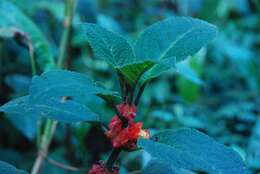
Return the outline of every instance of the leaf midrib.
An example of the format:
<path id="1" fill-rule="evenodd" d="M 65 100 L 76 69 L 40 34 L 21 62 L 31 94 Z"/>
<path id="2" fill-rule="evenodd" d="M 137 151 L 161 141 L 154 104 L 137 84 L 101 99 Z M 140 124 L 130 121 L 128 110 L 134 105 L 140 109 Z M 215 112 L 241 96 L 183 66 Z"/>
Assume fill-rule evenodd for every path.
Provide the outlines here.
<path id="1" fill-rule="evenodd" d="M 160 60 L 162 60 L 166 58 L 164 57 L 167 53 L 167 52 L 173 48 L 176 44 L 188 34 L 192 32 L 197 29 L 201 28 L 203 26 L 194 26 L 192 27 L 185 32 L 178 36 L 175 40 L 176 41 L 173 41 L 170 45 L 162 54 L 159 59 Z"/>

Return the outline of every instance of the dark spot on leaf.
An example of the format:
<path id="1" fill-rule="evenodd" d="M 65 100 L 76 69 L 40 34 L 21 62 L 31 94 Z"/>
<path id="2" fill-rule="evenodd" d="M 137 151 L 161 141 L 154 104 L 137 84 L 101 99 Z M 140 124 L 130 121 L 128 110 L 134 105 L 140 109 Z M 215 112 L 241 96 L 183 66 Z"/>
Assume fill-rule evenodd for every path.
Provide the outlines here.
<path id="1" fill-rule="evenodd" d="M 74 98 L 71 96 L 66 96 L 66 100 L 72 100 Z"/>
<path id="2" fill-rule="evenodd" d="M 72 100 L 74 98 L 71 96 L 65 96 L 61 97 L 61 103 L 64 103 L 69 100 Z"/>

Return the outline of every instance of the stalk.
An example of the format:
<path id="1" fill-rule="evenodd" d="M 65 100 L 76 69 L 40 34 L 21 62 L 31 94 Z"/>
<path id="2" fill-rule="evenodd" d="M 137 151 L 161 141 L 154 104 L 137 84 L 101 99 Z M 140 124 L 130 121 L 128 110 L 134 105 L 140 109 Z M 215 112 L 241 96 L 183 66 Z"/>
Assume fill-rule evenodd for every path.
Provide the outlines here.
<path id="1" fill-rule="evenodd" d="M 75 11 L 76 4 L 76 0 L 66 0 L 65 15 L 64 26 L 64 30 L 63 32 L 61 41 L 59 51 L 59 55 L 57 65 L 60 68 L 64 67 L 64 63 L 66 59 L 66 52 L 68 45 L 71 32 L 73 18 Z"/>
<path id="2" fill-rule="evenodd" d="M 142 84 L 139 90 L 135 99 L 134 104 L 136 107 L 139 103 L 140 99 L 147 84 L 147 82 L 143 83 L 145 84 Z"/>
<path id="3" fill-rule="evenodd" d="M 34 52 L 33 47 L 31 43 L 29 43 L 29 51 L 31 64 L 32 74 L 33 76 L 37 74 L 36 64 Z"/>
<path id="4" fill-rule="evenodd" d="M 39 174 L 41 170 L 45 160 L 48 154 L 48 150 L 52 139 L 54 135 L 57 125 L 58 122 L 50 119 L 47 119 L 44 129 L 43 134 L 41 137 L 39 147 L 38 154 L 32 169 L 31 174 Z M 74 14 L 76 5 L 76 0 L 66 0 L 65 9 L 64 29 L 61 40 L 59 51 L 59 56 L 57 64 L 57 67 L 61 69 L 64 65 L 64 63 L 66 59 L 66 51 L 69 44 L 69 39 L 71 31 L 71 27 Z"/>
<path id="5" fill-rule="evenodd" d="M 106 168 L 110 171 L 112 171 L 114 164 L 115 163 L 117 159 L 120 154 L 120 152 L 123 150 L 120 148 L 114 148 L 107 160 L 105 166 L 106 164 Z"/>
<path id="6" fill-rule="evenodd" d="M 49 150 L 50 143 L 52 139 L 57 125 L 57 121 L 52 120 L 48 119 L 46 123 L 43 135 L 41 138 L 41 142 L 40 147 L 38 151 L 38 155 L 32 169 L 31 174 L 39 174 L 41 170 L 44 163 L 44 160 L 48 153 L 48 148 Z"/>

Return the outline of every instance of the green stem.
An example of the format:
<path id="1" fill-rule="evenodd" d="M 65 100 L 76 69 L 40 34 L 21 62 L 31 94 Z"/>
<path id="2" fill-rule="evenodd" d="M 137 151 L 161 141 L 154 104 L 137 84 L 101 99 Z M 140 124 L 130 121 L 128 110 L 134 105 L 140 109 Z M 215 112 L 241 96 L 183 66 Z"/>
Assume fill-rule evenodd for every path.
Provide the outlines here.
<path id="1" fill-rule="evenodd" d="M 57 125 L 58 122 L 50 119 L 47 119 L 44 129 L 43 134 L 41 137 L 40 142 L 38 155 L 33 166 L 31 174 L 39 174 L 41 170 L 42 166 L 47 155 L 50 144 L 55 132 Z M 70 34 L 72 21 L 74 14 L 76 4 L 76 0 L 66 0 L 66 7 L 64 25 L 64 31 L 62 35 L 61 44 L 60 42 L 59 56 L 57 66 L 59 68 L 63 68 L 64 61 L 66 60 L 66 50 L 68 45 Z M 33 71 L 34 73 L 34 68 Z"/>
<path id="2" fill-rule="evenodd" d="M 29 45 L 29 51 L 31 64 L 32 74 L 33 76 L 37 74 L 37 70 L 36 65 L 35 56 L 34 52 L 33 47 L 30 43 Z"/>
<path id="3" fill-rule="evenodd" d="M 37 133 L 36 131 L 37 135 L 36 133 L 36 139 L 37 147 L 39 150 L 41 142 L 42 129 L 43 119 L 39 119 L 37 122 Z"/>
<path id="4" fill-rule="evenodd" d="M 64 22 L 64 30 L 62 36 L 61 43 L 60 41 L 59 55 L 57 65 L 60 68 L 64 67 L 64 63 L 66 59 L 66 53 L 68 45 L 71 32 L 71 28 L 74 14 L 76 5 L 76 0 L 66 0 L 66 5 L 65 14 L 66 16 Z"/>
<path id="5" fill-rule="evenodd" d="M 147 82 L 143 84 L 142 84 L 139 90 L 135 99 L 134 104 L 136 107 L 139 103 L 140 99 L 147 84 Z"/>
<path id="6" fill-rule="evenodd" d="M 49 119 L 48 119 L 45 126 L 41 142 L 40 149 L 46 149 L 44 148 L 49 147 L 50 143 L 52 139 L 57 125 L 57 121 L 56 121 Z"/>
<path id="7" fill-rule="evenodd" d="M 41 143 L 40 145 L 38 154 L 37 159 L 36 159 L 32 169 L 31 174 L 39 174 L 43 165 L 45 157 L 47 156 L 49 147 L 55 131 L 57 125 L 57 121 L 55 121 L 48 119 L 46 123 L 45 128 L 43 134 L 41 138 Z"/>
<path id="8" fill-rule="evenodd" d="M 114 164 L 118 158 L 122 149 L 120 148 L 114 148 L 107 160 L 105 164 L 106 168 L 110 171 L 114 170 L 113 169 Z M 123 85 L 126 85 L 127 87 L 127 91 L 123 91 L 124 93 L 122 94 L 128 94 L 128 97 L 131 97 L 129 98 L 127 98 L 131 104 L 134 97 L 134 92 L 135 86 L 131 88 L 129 84 L 124 83 Z M 123 123 L 123 127 L 127 127 L 128 125 L 128 120 L 120 113 L 116 107 L 117 106 L 113 106 L 113 108 L 118 116 L 122 121 Z M 147 83 L 144 83 L 140 88 L 136 97 L 134 101 L 134 104 L 137 105 L 139 101 Z M 122 85 L 123 84 L 121 82 L 120 85 Z M 121 87 L 122 89 L 122 86 Z"/>
<path id="9" fill-rule="evenodd" d="M 120 85 L 120 89 L 122 100 L 125 101 L 126 99 L 126 82 L 123 76 L 119 70 L 117 72 L 119 79 Z"/>
<path id="10" fill-rule="evenodd" d="M 120 148 L 114 148 L 107 160 L 105 165 L 108 170 L 111 171 L 112 171 L 114 164 L 115 163 L 117 159 L 120 154 L 120 152 L 123 150 Z"/>

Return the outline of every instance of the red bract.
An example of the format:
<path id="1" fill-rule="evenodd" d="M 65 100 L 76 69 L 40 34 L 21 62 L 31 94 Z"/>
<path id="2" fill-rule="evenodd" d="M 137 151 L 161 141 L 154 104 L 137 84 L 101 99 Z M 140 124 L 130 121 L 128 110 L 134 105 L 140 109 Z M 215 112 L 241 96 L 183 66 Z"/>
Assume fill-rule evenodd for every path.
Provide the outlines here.
<path id="1" fill-rule="evenodd" d="M 100 162 L 99 162 L 93 165 L 89 172 L 87 173 L 90 174 L 119 174 L 119 168 L 115 167 L 114 167 L 112 172 L 111 170 L 111 172 L 106 169 L 105 166 L 104 162 L 102 161 Z"/>
<path id="2" fill-rule="evenodd" d="M 123 124 L 119 117 L 116 115 L 113 117 L 109 125 L 109 129 L 106 133 L 106 136 L 111 139 L 112 143 L 115 148 L 121 147 L 131 149 L 135 148 L 136 146 L 137 139 L 141 136 L 145 138 L 149 138 L 149 133 L 148 131 L 144 131 L 141 129 L 143 124 L 142 122 L 134 123 L 133 120 L 136 114 L 136 108 L 135 106 L 131 106 L 127 104 L 124 103 L 117 106 L 117 107 L 124 117 L 125 117 L 129 120 L 128 125 L 127 127 L 123 128 Z"/>
<path id="3" fill-rule="evenodd" d="M 109 130 L 105 133 L 108 138 L 112 139 L 118 135 L 123 128 L 122 127 L 123 123 L 122 122 L 116 114 L 112 119 L 109 125 Z"/>
<path id="4" fill-rule="evenodd" d="M 134 148 L 137 140 L 140 134 L 143 123 L 141 122 L 136 123 L 130 122 L 128 126 L 121 131 L 120 132 L 112 141 L 114 147 L 121 147 Z"/>
<path id="5" fill-rule="evenodd" d="M 109 125 L 109 131 L 106 132 L 107 137 L 111 139 L 115 138 L 121 131 L 123 128 L 123 124 L 119 117 L 116 114 L 112 119 Z M 122 103 L 117 106 L 118 109 L 121 114 L 130 121 L 132 121 L 134 118 L 136 114 L 136 107 L 134 106 L 129 105 L 125 103 Z"/>
<path id="6" fill-rule="evenodd" d="M 136 115 L 136 107 L 133 105 L 131 105 L 124 103 L 120 104 L 117 106 L 117 107 L 121 114 L 129 120 L 133 120 Z"/>

